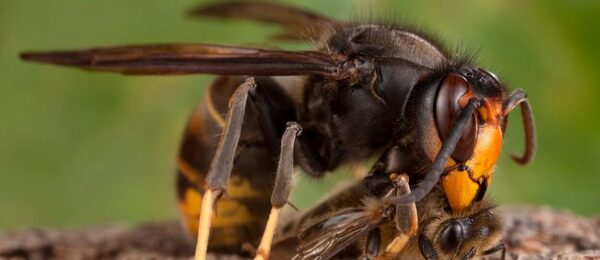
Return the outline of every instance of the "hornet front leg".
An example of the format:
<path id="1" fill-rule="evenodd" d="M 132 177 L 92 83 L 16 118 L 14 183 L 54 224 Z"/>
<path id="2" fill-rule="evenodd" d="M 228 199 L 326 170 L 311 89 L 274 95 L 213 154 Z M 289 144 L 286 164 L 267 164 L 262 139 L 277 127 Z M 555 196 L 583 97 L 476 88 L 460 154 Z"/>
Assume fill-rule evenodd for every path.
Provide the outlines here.
<path id="1" fill-rule="evenodd" d="M 393 259 L 404 249 L 410 238 L 417 235 L 418 227 L 418 216 L 415 202 L 408 204 L 404 204 L 396 205 L 396 210 L 394 218 L 396 229 L 396 235 L 392 241 L 388 244 L 383 252 L 378 255 L 376 259 Z M 396 196 L 399 197 L 410 193 L 409 179 L 406 174 L 396 175 L 398 174 L 391 174 L 390 178 L 394 183 L 396 190 Z"/>

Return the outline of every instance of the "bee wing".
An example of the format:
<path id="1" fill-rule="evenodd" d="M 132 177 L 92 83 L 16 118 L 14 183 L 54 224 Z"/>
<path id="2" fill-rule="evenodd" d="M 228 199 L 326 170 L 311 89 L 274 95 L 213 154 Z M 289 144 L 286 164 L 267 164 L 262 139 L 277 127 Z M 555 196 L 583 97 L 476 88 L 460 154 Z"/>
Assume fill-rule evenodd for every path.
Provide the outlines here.
<path id="1" fill-rule="evenodd" d="M 325 76 L 334 76 L 337 70 L 336 61 L 329 55 L 323 52 L 305 51 L 289 51 L 202 44 L 160 44 L 158 45 L 137 45 L 97 48 L 93 49 L 49 52 L 26 52 L 21 54 L 21 58 L 29 61 L 81 68 L 88 70 L 116 72 L 126 74 L 160 75 L 165 74 L 208 74 L 231 75 L 254 75 L 258 76 L 319 74 Z"/>
<path id="2" fill-rule="evenodd" d="M 366 237 L 369 231 L 376 227 L 380 221 L 373 218 L 371 214 L 363 209 L 357 208 L 342 211 L 335 215 L 319 221 L 303 230 L 299 237 L 300 242 L 297 249 L 297 254 L 291 259 L 329 259 L 362 237 Z"/>
<path id="3" fill-rule="evenodd" d="M 323 37 L 323 35 L 329 28 L 338 23 L 333 20 L 302 9 L 282 5 L 271 2 L 259 1 L 229 1 L 210 5 L 203 5 L 192 9 L 189 13 L 192 16 L 202 16 L 224 18 L 239 18 L 269 23 L 274 23 L 283 27 L 285 32 L 276 36 L 277 39 L 296 40 L 317 39 Z"/>

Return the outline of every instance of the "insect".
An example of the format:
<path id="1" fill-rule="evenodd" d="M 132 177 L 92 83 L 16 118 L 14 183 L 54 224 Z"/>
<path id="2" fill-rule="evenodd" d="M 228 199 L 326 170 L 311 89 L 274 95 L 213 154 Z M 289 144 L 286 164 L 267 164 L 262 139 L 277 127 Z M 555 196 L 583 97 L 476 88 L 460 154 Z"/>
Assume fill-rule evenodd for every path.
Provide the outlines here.
<path id="1" fill-rule="evenodd" d="M 197 237 L 196 257 L 203 260 L 207 250 L 222 252 L 238 252 L 242 243 L 259 244 L 257 258 L 268 258 L 280 210 L 287 203 L 291 187 L 290 179 L 295 165 L 311 176 L 318 177 L 347 163 L 364 161 L 379 156 L 374 168 L 365 179 L 365 184 L 374 195 L 382 196 L 381 191 L 394 186 L 389 180 L 389 173 L 406 173 L 415 187 L 411 193 L 389 199 L 392 204 L 410 204 L 424 197 L 439 181 L 450 209 L 459 212 L 482 199 L 490 182 L 494 166 L 499 155 L 509 112 L 520 105 L 524 124 L 526 140 L 524 155 L 512 157 L 521 164 L 531 161 L 535 148 L 535 129 L 530 105 L 524 91 L 516 90 L 509 97 L 507 88 L 491 72 L 473 65 L 468 59 L 454 56 L 426 34 L 389 23 L 352 23 L 340 22 L 303 10 L 266 2 L 233 1 L 195 8 L 192 15 L 226 18 L 235 17 L 279 24 L 286 30 L 276 38 L 292 40 L 310 40 L 318 45 L 317 51 L 293 51 L 200 44 L 135 45 L 68 51 L 21 53 L 24 60 L 81 68 L 88 70 L 140 75 L 205 74 L 221 74 L 205 92 L 205 101 L 195 109 L 186 128 L 178 159 L 177 186 L 183 219 L 191 234 Z M 213 206 L 219 214 L 215 216 Z"/>
<path id="2" fill-rule="evenodd" d="M 484 199 L 474 203 L 458 214 L 446 210 L 440 187 L 435 188 L 422 199 L 414 204 L 395 206 L 389 203 L 389 198 L 410 192 L 406 175 L 393 175 L 395 186 L 381 198 L 373 197 L 361 182 L 357 183 L 331 196 L 296 220 L 286 226 L 286 235 L 274 245 L 273 256 L 279 259 L 328 259 L 333 258 L 350 259 L 454 259 L 459 258 L 463 259 L 492 254 L 501 251 L 503 260 L 505 255 L 505 246 L 500 242 L 502 231 L 501 219 L 493 212 L 496 206 Z M 290 246 L 298 250 L 290 250 Z"/>

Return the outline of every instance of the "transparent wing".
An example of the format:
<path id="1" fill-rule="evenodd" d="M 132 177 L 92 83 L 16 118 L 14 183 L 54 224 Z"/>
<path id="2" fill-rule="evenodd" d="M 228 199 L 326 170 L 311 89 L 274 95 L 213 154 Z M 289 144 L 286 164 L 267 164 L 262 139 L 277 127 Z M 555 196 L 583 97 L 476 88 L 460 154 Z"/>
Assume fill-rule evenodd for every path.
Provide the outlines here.
<path id="1" fill-rule="evenodd" d="M 276 38 L 280 39 L 293 40 L 321 39 L 328 30 L 338 23 L 331 19 L 303 9 L 282 5 L 276 3 L 263 1 L 228 1 L 223 3 L 218 3 L 211 5 L 202 5 L 192 9 L 189 14 L 192 16 L 199 16 L 225 18 L 237 18 L 277 24 L 284 28 L 285 32 L 277 35 Z"/>
<path id="2" fill-rule="evenodd" d="M 300 242 L 297 249 L 297 253 L 292 259 L 298 260 L 301 259 L 329 259 L 347 247 L 361 238 L 366 236 L 370 230 L 378 226 L 382 219 L 373 216 L 371 213 L 360 208 L 352 208 L 340 212 L 332 216 L 330 216 L 309 226 L 300 234 L 299 238 Z"/>

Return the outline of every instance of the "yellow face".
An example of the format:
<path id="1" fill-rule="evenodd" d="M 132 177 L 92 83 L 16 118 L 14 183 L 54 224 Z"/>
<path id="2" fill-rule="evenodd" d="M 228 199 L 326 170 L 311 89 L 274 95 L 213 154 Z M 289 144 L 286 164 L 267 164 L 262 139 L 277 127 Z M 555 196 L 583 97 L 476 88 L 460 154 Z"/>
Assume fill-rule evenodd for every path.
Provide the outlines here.
<path id="1" fill-rule="evenodd" d="M 461 211 L 472 204 L 482 188 L 489 186 L 495 165 L 500 153 L 502 145 L 503 137 L 500 114 L 501 109 L 500 105 L 492 105 L 493 103 L 485 101 L 486 104 L 479 109 L 479 118 L 485 121 L 482 127 L 479 127 L 477 140 L 474 149 L 473 156 L 463 164 L 467 166 L 462 169 L 456 168 L 441 177 L 441 184 L 449 204 L 453 211 Z M 447 162 L 447 167 L 451 167 L 456 166 L 456 162 L 452 159 Z"/>

